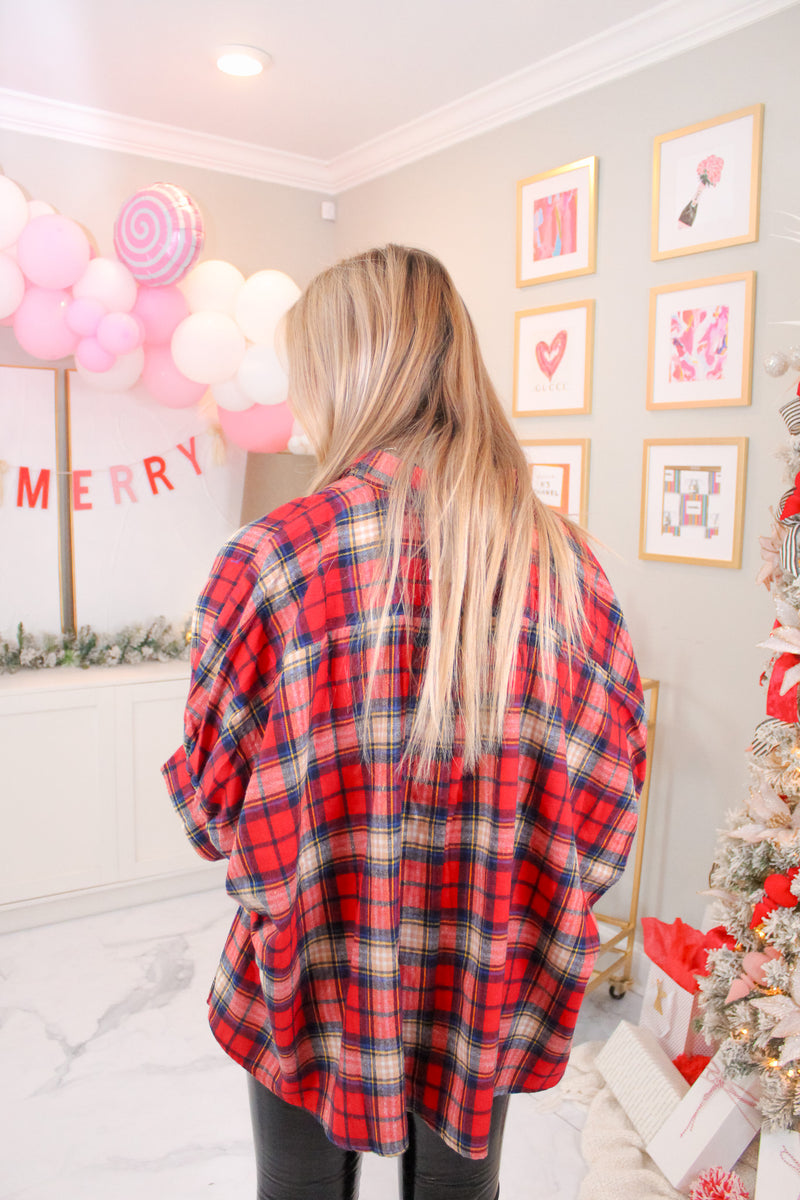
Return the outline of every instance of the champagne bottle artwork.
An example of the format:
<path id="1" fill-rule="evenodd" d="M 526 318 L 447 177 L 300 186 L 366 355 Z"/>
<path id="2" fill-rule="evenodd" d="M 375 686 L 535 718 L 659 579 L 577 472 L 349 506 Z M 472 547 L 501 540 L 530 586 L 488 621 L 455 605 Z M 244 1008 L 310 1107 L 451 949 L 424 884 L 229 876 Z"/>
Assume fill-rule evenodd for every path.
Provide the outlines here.
<path id="1" fill-rule="evenodd" d="M 685 206 L 681 212 L 678 219 L 679 223 L 687 227 L 692 227 L 696 218 L 700 199 L 707 187 L 716 187 L 720 181 L 724 165 L 724 161 L 720 156 L 712 155 L 703 159 L 697 166 L 698 186 L 693 196 Z"/>

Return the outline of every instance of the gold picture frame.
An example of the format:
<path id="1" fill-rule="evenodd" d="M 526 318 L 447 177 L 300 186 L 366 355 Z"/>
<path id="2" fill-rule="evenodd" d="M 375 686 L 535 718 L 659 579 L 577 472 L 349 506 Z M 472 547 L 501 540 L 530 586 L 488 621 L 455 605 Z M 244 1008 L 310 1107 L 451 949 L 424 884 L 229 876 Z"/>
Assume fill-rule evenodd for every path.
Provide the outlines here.
<path id="1" fill-rule="evenodd" d="M 520 417 L 533 416 L 589 414 L 591 410 L 595 300 L 586 300 L 519 311 L 515 315 L 512 415 Z"/>
<path id="2" fill-rule="evenodd" d="M 598 158 L 593 156 L 517 181 L 516 282 L 518 287 L 594 273 L 596 268 Z"/>
<path id="3" fill-rule="evenodd" d="M 743 406 L 751 404 L 755 306 L 756 272 L 748 271 L 739 273 L 653 287 L 650 292 L 648 368 L 646 406 L 648 410 Z"/>
<path id="4" fill-rule="evenodd" d="M 764 105 L 757 104 L 658 136 L 654 139 L 651 250 L 652 260 L 659 260 L 757 241 L 759 234 L 761 163 Z"/>
<path id="5" fill-rule="evenodd" d="M 549 439 L 519 439 L 531 472 L 532 486 L 541 500 L 585 528 L 588 520 L 588 506 L 590 438 L 569 439 L 553 438 Z M 541 468 L 541 487 L 536 486 L 536 468 Z"/>
<path id="6" fill-rule="evenodd" d="M 737 569 L 741 567 L 748 441 L 746 437 L 696 438 L 644 439 L 639 554 L 640 559 Z"/>

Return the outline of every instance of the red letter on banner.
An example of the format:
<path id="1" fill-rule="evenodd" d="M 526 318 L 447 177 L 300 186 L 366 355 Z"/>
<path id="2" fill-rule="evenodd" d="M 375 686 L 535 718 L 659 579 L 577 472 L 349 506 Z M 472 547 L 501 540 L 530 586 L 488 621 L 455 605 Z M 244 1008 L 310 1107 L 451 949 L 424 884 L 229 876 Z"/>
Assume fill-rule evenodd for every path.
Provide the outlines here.
<path id="1" fill-rule="evenodd" d="M 157 480 L 162 480 L 168 490 L 174 490 L 174 487 L 165 474 L 166 466 L 165 460 L 160 456 L 155 455 L 144 458 L 144 466 L 146 471 L 149 484 L 154 495 L 157 495 Z"/>
<path id="2" fill-rule="evenodd" d="M 196 457 L 195 442 L 195 436 L 190 438 L 189 449 L 181 444 L 177 444 L 177 448 L 190 462 L 198 476 L 202 473 Z"/>
<path id="3" fill-rule="evenodd" d="M 42 509 L 48 509 L 49 495 L 50 469 L 40 469 L 35 489 L 31 485 L 30 470 L 26 467 L 20 467 L 18 476 L 17 507 L 23 507 L 26 496 L 29 508 L 35 507 L 41 493 Z"/>
<path id="4" fill-rule="evenodd" d="M 124 490 L 131 501 L 135 503 L 137 499 L 132 486 L 132 469 L 124 465 L 118 465 L 109 467 L 114 498 L 114 503 L 118 506 L 121 502 L 121 492 Z"/>
<path id="5" fill-rule="evenodd" d="M 93 509 L 91 502 L 84 502 L 83 497 L 88 494 L 88 485 L 83 483 L 83 477 L 91 478 L 92 472 L 90 469 L 72 471 L 73 497 L 73 510 L 77 511 Z"/>

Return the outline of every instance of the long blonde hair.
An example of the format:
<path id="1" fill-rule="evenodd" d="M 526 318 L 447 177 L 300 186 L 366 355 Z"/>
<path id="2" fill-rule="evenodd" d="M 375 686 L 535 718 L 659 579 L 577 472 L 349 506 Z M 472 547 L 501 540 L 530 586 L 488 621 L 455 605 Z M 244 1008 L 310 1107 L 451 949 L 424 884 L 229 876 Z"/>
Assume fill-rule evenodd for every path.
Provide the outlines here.
<path id="1" fill-rule="evenodd" d="M 311 490 L 320 489 L 343 475 L 356 460 L 375 449 L 391 450 L 402 464 L 391 485 L 384 534 L 379 630 L 364 709 L 367 725 L 381 639 L 386 632 L 410 512 L 418 513 L 429 569 L 431 593 L 427 652 L 413 720 L 406 734 L 406 755 L 424 775 L 437 755 L 452 753 L 456 735 L 467 771 L 475 766 L 481 754 L 501 740 L 538 531 L 540 663 L 552 659 L 562 635 L 570 645 L 580 633 L 581 609 L 574 550 L 561 519 L 534 497 L 525 457 L 488 376 L 467 309 L 442 263 L 423 251 L 390 245 L 347 259 L 317 276 L 287 315 L 285 334 L 292 404 L 314 447 L 319 465 Z M 415 467 L 424 471 L 424 487 L 411 487 Z M 560 630 L 556 630 L 555 607 L 560 601 Z"/>

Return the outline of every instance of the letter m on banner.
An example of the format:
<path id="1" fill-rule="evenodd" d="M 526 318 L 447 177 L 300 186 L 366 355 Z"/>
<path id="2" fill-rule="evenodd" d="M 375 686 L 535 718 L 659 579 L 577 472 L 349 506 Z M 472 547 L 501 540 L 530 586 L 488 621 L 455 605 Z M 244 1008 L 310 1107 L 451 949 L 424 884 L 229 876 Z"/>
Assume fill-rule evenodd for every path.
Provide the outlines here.
<path id="1" fill-rule="evenodd" d="M 51 469 L 44 468 L 39 471 L 35 486 L 32 483 L 29 467 L 19 467 L 16 507 L 21 508 L 27 506 L 33 509 L 40 501 L 42 509 L 48 509 Z"/>

